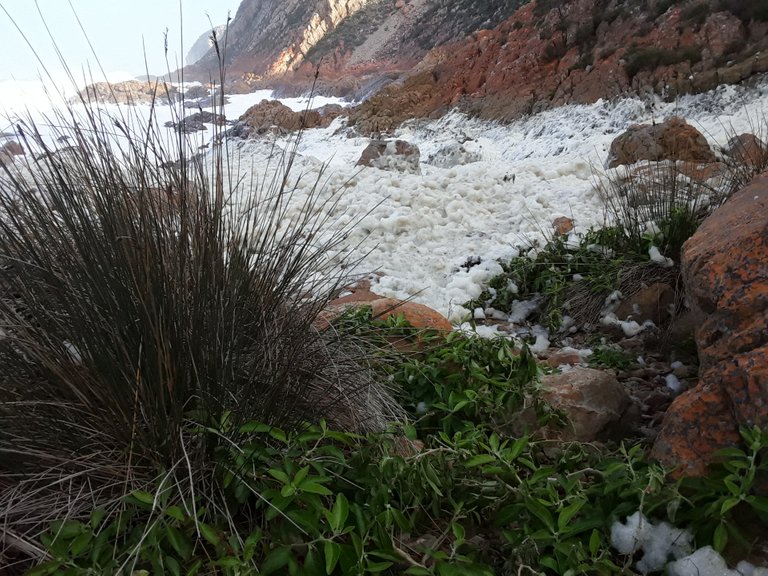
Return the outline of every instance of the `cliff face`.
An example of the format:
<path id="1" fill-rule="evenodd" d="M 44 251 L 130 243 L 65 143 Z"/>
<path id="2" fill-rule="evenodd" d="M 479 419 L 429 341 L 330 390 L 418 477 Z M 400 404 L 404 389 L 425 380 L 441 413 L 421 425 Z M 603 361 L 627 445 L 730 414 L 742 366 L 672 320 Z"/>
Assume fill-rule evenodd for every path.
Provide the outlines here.
<path id="1" fill-rule="evenodd" d="M 249 74 L 255 78 L 265 78 L 280 76 L 302 62 L 306 53 L 341 22 L 365 6 L 371 0 L 243 0 L 227 31 L 226 42 L 226 54 L 230 74 Z M 209 51 L 195 66 L 190 68 L 190 73 L 204 77 L 217 69 L 218 64 L 215 52 Z"/>
<path id="2" fill-rule="evenodd" d="M 319 92 L 357 97 L 374 95 L 355 112 L 352 119 L 365 131 L 388 130 L 406 118 L 439 114 L 455 105 L 482 117 L 504 120 L 566 103 L 589 103 L 601 98 L 652 91 L 672 98 L 678 94 L 708 90 L 721 83 L 736 83 L 758 72 L 768 71 L 768 4 L 738 0 L 244 0 L 228 30 L 227 57 L 231 91 L 273 87 L 285 94 L 307 92 L 319 70 Z M 216 65 L 215 55 L 210 52 L 187 75 L 206 80 Z"/>
<path id="3" fill-rule="evenodd" d="M 509 17 L 525 0 L 243 0 L 229 27 L 226 52 L 230 78 L 238 78 L 249 87 L 281 87 L 287 91 L 303 92 L 307 89 L 319 67 L 324 91 L 347 94 L 365 89 L 366 83 L 385 77 L 408 71 L 424 57 L 430 49 L 462 38 L 480 28 L 490 28 Z M 217 67 L 216 55 L 211 51 L 194 66 L 188 68 L 188 77 L 207 78 Z"/>
<path id="4" fill-rule="evenodd" d="M 491 30 L 480 30 L 459 41 L 433 49 L 402 81 L 384 88 L 354 111 L 352 118 L 364 132 L 389 130 L 407 118 L 439 115 L 448 108 L 457 106 L 474 115 L 501 121 L 566 103 L 591 103 L 598 99 L 653 91 L 672 100 L 676 95 L 709 90 L 723 83 L 736 83 L 768 69 L 768 8 L 762 12 L 728 0 L 695 0 L 676 2 L 665 0 L 540 0 L 522 6 L 515 14 Z"/>

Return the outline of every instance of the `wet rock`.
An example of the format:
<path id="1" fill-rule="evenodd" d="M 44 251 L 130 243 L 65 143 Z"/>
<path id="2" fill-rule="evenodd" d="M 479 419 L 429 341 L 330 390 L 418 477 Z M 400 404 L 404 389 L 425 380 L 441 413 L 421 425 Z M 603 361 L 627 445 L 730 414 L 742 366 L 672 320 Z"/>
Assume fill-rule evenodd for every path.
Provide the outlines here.
<path id="1" fill-rule="evenodd" d="M 216 114 L 207 111 L 203 111 L 188 116 L 178 122 L 170 121 L 165 123 L 166 127 L 174 128 L 183 133 L 189 133 L 197 131 L 206 130 L 205 124 L 215 124 L 220 126 L 226 124 L 226 119 L 224 115 Z"/>
<path id="2" fill-rule="evenodd" d="M 363 151 L 356 165 L 412 173 L 419 173 L 420 152 L 417 146 L 402 140 L 373 140 Z"/>
<path id="3" fill-rule="evenodd" d="M 0 148 L 0 165 L 4 165 L 13 160 L 14 157 L 20 155 L 24 155 L 25 153 L 24 149 L 18 142 L 14 141 L 10 141 L 3 144 Z"/>
<path id="4" fill-rule="evenodd" d="M 588 368 L 575 368 L 560 374 L 545 375 L 542 379 L 541 388 L 543 398 L 556 408 L 563 411 L 571 425 L 559 433 L 563 439 L 587 442 L 602 438 L 619 422 L 631 402 L 625 389 L 611 373 Z"/>
<path id="5" fill-rule="evenodd" d="M 383 320 L 394 316 L 395 317 L 402 315 L 413 327 L 421 329 L 434 330 L 445 333 L 452 331 L 454 326 L 440 313 L 425 305 L 416 303 L 389 298 L 381 298 L 370 303 L 372 310 L 373 316 Z"/>
<path id="6" fill-rule="evenodd" d="M 746 165 L 750 167 L 764 167 L 768 166 L 768 146 L 754 134 L 748 133 L 744 133 L 730 139 L 723 151 L 727 155 L 735 162 Z"/>
<path id="7" fill-rule="evenodd" d="M 459 165 L 463 165 L 480 161 L 482 159 L 481 155 L 474 152 L 467 151 L 463 145 L 458 143 L 452 143 L 441 148 L 436 152 L 428 157 L 425 163 L 440 168 L 451 168 Z"/>
<path id="8" fill-rule="evenodd" d="M 688 162 L 705 163 L 715 162 L 715 157 L 705 137 L 695 128 L 680 118 L 672 117 L 660 124 L 648 125 L 636 125 L 631 127 L 624 133 L 615 139 L 611 144 L 608 167 L 613 168 L 620 165 L 627 165 L 642 161 L 680 160 Z"/>
<path id="9" fill-rule="evenodd" d="M 637 292 L 622 302 L 614 313 L 619 320 L 633 320 L 641 324 L 645 321 L 649 320 L 659 327 L 671 318 L 675 297 L 675 292 L 670 286 L 664 283 L 656 283 L 643 287 Z"/>
<path id="10" fill-rule="evenodd" d="M 768 176 L 762 176 L 736 194 L 703 223 L 694 236 L 684 245 L 682 267 L 687 296 L 693 310 L 703 320 L 695 332 L 700 361 L 699 384 L 676 398 L 665 417 L 659 437 L 653 448 L 652 455 L 667 465 L 681 465 L 681 473 L 696 475 L 704 474 L 717 449 L 739 444 L 738 428 L 742 425 L 768 427 L 768 289 Z"/>
<path id="11" fill-rule="evenodd" d="M 88 86 L 70 100 L 76 104 L 83 100 L 122 104 L 148 104 L 156 101 L 162 103 L 169 103 L 177 101 L 180 96 L 178 89 L 174 86 L 160 82 L 154 82 L 134 80 L 130 80 L 116 83 L 98 82 Z"/>
<path id="12" fill-rule="evenodd" d="M 555 231 L 556 235 L 563 236 L 571 232 L 574 228 L 574 222 L 571 218 L 565 217 L 559 217 L 554 220 L 552 224 Z"/>
<path id="13" fill-rule="evenodd" d="M 188 88 L 184 93 L 184 98 L 187 100 L 198 100 L 210 97 L 209 96 L 209 90 L 206 86 L 202 85 L 196 85 Z"/>
<path id="14" fill-rule="evenodd" d="M 360 286 L 352 288 L 349 293 L 331 302 L 315 324 L 317 329 L 326 329 L 332 321 L 349 308 L 371 307 L 372 317 L 383 320 L 401 315 L 407 320 L 410 325 L 417 329 L 432 330 L 447 333 L 453 330 L 452 324 L 440 313 L 425 305 L 412 302 L 383 297 L 370 291 L 370 285 L 365 283 Z"/>
<path id="15" fill-rule="evenodd" d="M 274 127 L 286 132 L 290 132 L 305 128 L 313 128 L 321 125 L 321 115 L 316 109 L 303 112 L 295 112 L 285 105 L 278 101 L 266 99 L 248 109 L 239 119 L 257 133 L 263 133 Z"/>

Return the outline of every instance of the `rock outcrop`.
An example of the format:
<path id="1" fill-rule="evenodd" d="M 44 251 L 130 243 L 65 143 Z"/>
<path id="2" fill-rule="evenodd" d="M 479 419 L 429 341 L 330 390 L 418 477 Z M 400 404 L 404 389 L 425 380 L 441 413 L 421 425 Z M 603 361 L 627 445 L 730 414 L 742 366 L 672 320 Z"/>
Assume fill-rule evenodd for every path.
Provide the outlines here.
<path id="1" fill-rule="evenodd" d="M 701 321 L 695 335 L 701 365 L 699 384 L 675 399 L 665 417 L 661 431 L 653 449 L 653 455 L 665 464 L 681 466 L 681 473 L 695 475 L 704 474 L 717 449 L 739 444 L 739 425 L 768 427 L 768 175 L 764 175 L 737 193 L 710 216 L 684 246 L 682 266 L 687 298 Z"/>
<path id="2" fill-rule="evenodd" d="M 227 61 L 230 74 L 244 74 L 255 80 L 283 75 L 303 62 L 307 53 L 327 34 L 333 30 L 340 22 L 353 15 L 373 0 L 243 0 L 227 31 Z M 190 74 L 199 76 L 203 80 L 218 69 L 218 58 L 210 49 L 197 63 L 188 68 Z"/>
<path id="3" fill-rule="evenodd" d="M 672 117 L 659 124 L 647 125 L 635 125 L 619 136 L 612 142 L 609 154 L 608 167 L 613 168 L 620 165 L 627 165 L 642 161 L 678 160 L 695 163 L 709 163 L 715 161 L 715 157 L 704 135 L 681 118 Z"/>
<path id="4" fill-rule="evenodd" d="M 122 104 L 147 104 L 157 101 L 163 103 L 173 102 L 179 99 L 180 95 L 176 87 L 162 82 L 157 82 L 133 80 L 113 83 L 99 82 L 89 85 L 78 94 L 72 98 L 72 102 L 93 101 Z"/>
<path id="5" fill-rule="evenodd" d="M 627 392 L 614 376 L 606 372 L 589 368 L 574 368 L 563 373 L 546 375 L 542 378 L 541 387 L 542 397 L 555 408 L 562 411 L 568 420 L 568 425 L 562 430 L 556 430 L 556 434 L 562 439 L 589 442 L 605 437 L 617 424 L 630 404 L 630 399 Z M 545 433 L 550 436 L 552 430 Z"/>
<path id="6" fill-rule="evenodd" d="M 352 118 L 365 132 L 375 125 L 382 131 L 398 125 L 404 118 L 436 116 L 453 107 L 459 107 L 471 114 L 490 119 L 507 120 L 567 103 L 591 103 L 597 100 L 653 91 L 670 99 L 680 94 L 706 91 L 724 83 L 735 83 L 768 69 L 768 25 L 745 14 L 718 11 L 718 4 L 708 3 L 704 12 L 694 19 L 681 2 L 670 4 L 637 0 L 575 0 L 565 3 L 540 0 L 522 5 L 510 18 L 457 42 L 435 48 L 402 80 L 385 88 L 361 106 Z"/>
<path id="7" fill-rule="evenodd" d="M 374 140 L 364 149 L 357 163 L 358 166 L 364 166 L 410 173 L 419 173 L 420 150 L 417 146 L 402 140 Z"/>
<path id="8" fill-rule="evenodd" d="M 252 106 L 239 118 L 240 122 L 245 123 L 250 130 L 256 133 L 261 133 L 274 127 L 284 132 L 290 132 L 305 128 L 315 128 L 322 124 L 322 117 L 319 111 L 315 110 L 296 112 L 280 102 L 275 100 L 263 100 L 258 104 Z"/>

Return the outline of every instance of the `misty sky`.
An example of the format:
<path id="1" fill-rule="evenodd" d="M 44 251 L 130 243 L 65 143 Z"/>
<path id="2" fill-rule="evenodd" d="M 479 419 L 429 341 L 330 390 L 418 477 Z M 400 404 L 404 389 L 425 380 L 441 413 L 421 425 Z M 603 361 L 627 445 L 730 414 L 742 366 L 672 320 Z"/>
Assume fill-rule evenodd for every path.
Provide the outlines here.
<path id="1" fill-rule="evenodd" d="M 183 0 L 183 51 L 181 47 L 180 1 L 175 0 L 0 0 L 0 6 L 8 12 L 31 42 L 46 66 L 53 62 L 52 75 L 60 77 L 58 59 L 38 10 L 38 6 L 53 37 L 71 69 L 79 71 L 89 60 L 96 76 L 95 59 L 76 19 L 73 8 L 88 36 L 106 73 L 125 72 L 135 75 L 145 74 L 143 39 L 150 74 L 160 74 L 166 71 L 164 51 L 164 31 L 168 29 L 168 58 L 171 69 L 175 69 L 177 63 L 182 64 L 187 51 L 198 37 L 210 29 L 209 17 L 213 25 L 225 24 L 228 12 L 234 17 L 241 0 Z M 3 49 L 0 59 L 0 80 L 11 79 L 32 80 L 37 78 L 40 66 L 32 51 L 4 11 L 0 8 L 0 33 Z"/>

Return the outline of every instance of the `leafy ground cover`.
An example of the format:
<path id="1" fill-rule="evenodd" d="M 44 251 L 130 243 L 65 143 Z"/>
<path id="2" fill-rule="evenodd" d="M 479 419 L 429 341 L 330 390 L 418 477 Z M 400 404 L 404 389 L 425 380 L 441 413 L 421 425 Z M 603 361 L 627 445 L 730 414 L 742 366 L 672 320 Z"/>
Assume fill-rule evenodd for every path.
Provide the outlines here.
<path id="1" fill-rule="evenodd" d="M 149 489 L 131 491 L 111 510 L 96 508 L 86 517 L 56 520 L 40 539 L 51 559 L 28 572 L 33 575 L 118 573 L 139 574 L 409 574 L 414 575 L 631 573 L 632 557 L 618 554 L 610 545 L 611 524 L 641 510 L 650 517 L 674 521 L 694 532 L 697 544 L 748 551 L 751 541 L 742 518 L 768 520 L 768 500 L 754 493 L 756 482 L 768 469 L 765 457 L 768 437 L 758 430 L 744 430 L 747 451 L 732 450 L 723 455 L 724 463 L 705 480 L 668 481 L 660 466 L 646 461 L 640 444 L 590 445 L 538 439 L 534 430 L 540 424 L 556 425 L 557 416 L 537 399 L 535 362 L 526 350 L 514 350 L 508 341 L 452 334 L 444 341 L 409 335 L 401 320 L 385 325 L 372 321 L 377 335 L 418 341 L 419 349 L 391 370 L 391 378 L 402 388 L 399 398 L 412 417 L 385 433 L 364 436 L 334 431 L 322 423 L 288 431 L 254 422 L 239 425 L 236 442 L 219 444 L 210 485 L 222 493 L 222 509 L 206 508 L 198 495 L 182 499 L 162 476 Z M 529 430 L 513 434 L 516 415 L 528 407 L 538 416 Z M 199 430 L 200 435 L 232 436 L 231 424 L 226 419 L 217 426 Z M 365 318 L 345 319 L 347 329 L 367 330 Z"/>

